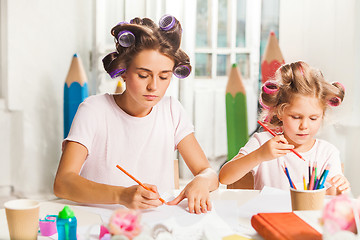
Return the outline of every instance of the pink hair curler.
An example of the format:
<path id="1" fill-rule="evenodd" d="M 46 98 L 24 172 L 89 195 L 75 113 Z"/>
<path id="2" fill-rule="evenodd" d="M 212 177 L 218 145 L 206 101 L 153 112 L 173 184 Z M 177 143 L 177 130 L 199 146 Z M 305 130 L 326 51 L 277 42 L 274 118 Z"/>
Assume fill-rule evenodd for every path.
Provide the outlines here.
<path id="1" fill-rule="evenodd" d="M 334 82 L 331 84 L 336 84 L 340 85 L 343 89 L 345 92 L 345 87 L 342 83 L 338 82 Z"/>
<path id="2" fill-rule="evenodd" d="M 265 109 L 267 110 L 271 110 L 269 109 L 271 108 L 263 103 L 261 97 L 259 100 L 260 105 Z"/>
<path id="3" fill-rule="evenodd" d="M 339 106 L 341 103 L 342 102 L 340 98 L 336 96 L 337 97 L 332 97 L 332 98 L 328 100 L 328 104 L 333 107 Z"/>
<path id="4" fill-rule="evenodd" d="M 273 94 L 277 92 L 278 90 L 279 92 L 279 87 L 277 83 L 274 81 L 269 80 L 265 82 L 262 88 L 263 91 L 268 94 Z"/>

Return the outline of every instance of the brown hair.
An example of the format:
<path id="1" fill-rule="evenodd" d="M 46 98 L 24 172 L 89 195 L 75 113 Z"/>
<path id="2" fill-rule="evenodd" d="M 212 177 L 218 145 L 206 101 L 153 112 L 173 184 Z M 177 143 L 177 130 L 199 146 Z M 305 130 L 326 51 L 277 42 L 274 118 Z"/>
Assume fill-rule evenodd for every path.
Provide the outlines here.
<path id="1" fill-rule="evenodd" d="M 134 57 L 143 50 L 156 50 L 173 60 L 175 64 L 174 69 L 180 65 L 185 65 L 191 70 L 190 60 L 187 54 L 179 48 L 180 45 L 182 29 L 179 21 L 175 18 L 174 28 L 166 31 L 157 26 L 150 18 L 135 18 L 130 21 L 130 23 L 122 22 L 112 28 L 111 33 L 115 38 L 116 48 L 116 52 L 113 52 L 105 56 L 102 61 L 104 68 L 109 75 L 113 77 L 114 73 L 120 71 L 118 70 L 128 68 Z M 119 33 L 123 31 L 130 31 L 135 37 L 135 43 L 128 47 L 124 47 L 120 45 L 117 38 Z"/>
<path id="2" fill-rule="evenodd" d="M 295 94 L 300 94 L 304 96 L 310 96 L 318 99 L 325 113 L 328 106 L 337 106 L 344 100 L 345 90 L 343 85 L 337 82 L 333 83 L 329 83 L 325 80 L 323 75 L 320 70 L 310 67 L 306 62 L 301 61 L 291 63 L 282 65 L 276 72 L 275 78 L 264 83 L 261 89 L 260 99 L 259 100 L 264 106 L 260 115 L 260 120 L 264 120 L 270 125 L 274 127 L 282 126 L 282 122 L 279 120 L 278 116 L 291 101 Z"/>

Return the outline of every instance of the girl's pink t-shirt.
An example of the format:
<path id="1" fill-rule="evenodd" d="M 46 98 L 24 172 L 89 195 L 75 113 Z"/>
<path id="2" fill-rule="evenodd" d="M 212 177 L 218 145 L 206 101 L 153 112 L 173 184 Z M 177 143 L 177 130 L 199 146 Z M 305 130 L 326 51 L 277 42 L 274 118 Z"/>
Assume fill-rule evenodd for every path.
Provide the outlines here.
<path id="1" fill-rule="evenodd" d="M 174 189 L 174 159 L 176 158 L 175 151 L 180 141 L 188 135 L 194 132 L 194 128 L 179 101 L 172 97 L 164 96 L 148 115 L 140 118 L 129 115 L 120 108 L 115 102 L 113 94 L 104 94 L 89 97 L 80 105 L 74 119 L 68 137 L 63 141 L 63 146 L 69 141 L 77 142 L 86 147 L 88 154 L 80 172 L 80 175 L 90 180 L 100 183 L 125 187 L 136 185 L 136 182 L 119 170 L 116 166 L 118 164 L 141 182 L 156 185 L 160 193 Z"/>
<path id="2" fill-rule="evenodd" d="M 254 168 L 252 171 L 254 175 L 255 184 L 254 188 L 260 190 L 265 186 L 266 186 L 288 190 L 290 186 L 289 182 L 282 168 L 285 162 L 292 180 L 297 187 L 303 188 L 303 175 L 308 183 L 308 172 L 309 160 L 312 167 L 315 161 L 317 162 L 317 173 L 318 175 L 323 167 L 330 163 L 331 167 L 327 179 L 329 179 L 334 176 L 340 174 L 342 175 L 342 171 L 339 151 L 335 146 L 324 140 L 316 139 L 314 146 L 309 151 L 298 153 L 307 161 L 304 161 L 292 152 L 282 157 L 277 158 L 273 160 L 263 162 Z M 269 132 L 262 132 L 260 133 L 255 133 L 244 147 L 240 149 L 239 153 L 246 155 L 257 149 L 271 138 L 273 137 Z"/>

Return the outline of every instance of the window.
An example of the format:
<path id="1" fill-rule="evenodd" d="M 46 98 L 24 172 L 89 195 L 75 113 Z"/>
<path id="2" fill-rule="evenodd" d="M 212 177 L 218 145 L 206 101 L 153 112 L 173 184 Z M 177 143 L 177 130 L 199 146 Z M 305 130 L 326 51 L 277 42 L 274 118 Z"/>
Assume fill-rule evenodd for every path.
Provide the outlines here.
<path id="1" fill-rule="evenodd" d="M 226 77 L 232 63 L 238 63 L 244 78 L 249 78 L 250 73 L 249 70 L 250 65 L 249 61 L 250 49 L 247 44 L 246 31 L 246 18 L 247 0 L 197 0 L 196 33 L 195 60 L 195 78 L 207 78 Z"/>

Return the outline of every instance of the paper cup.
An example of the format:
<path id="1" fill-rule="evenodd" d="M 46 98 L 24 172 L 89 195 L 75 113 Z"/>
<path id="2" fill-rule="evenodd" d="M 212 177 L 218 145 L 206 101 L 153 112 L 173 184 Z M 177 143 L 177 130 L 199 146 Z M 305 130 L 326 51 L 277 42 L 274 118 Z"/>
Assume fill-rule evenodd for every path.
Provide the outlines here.
<path id="1" fill-rule="evenodd" d="M 325 188 L 320 189 L 316 190 L 298 190 L 291 188 L 290 187 L 291 198 L 292 210 L 294 211 L 309 210 L 320 210 L 323 208 L 324 202 L 324 198 L 326 190 Z"/>
<path id="2" fill-rule="evenodd" d="M 26 199 L 18 199 L 9 201 L 4 204 L 7 220 L 10 238 L 12 239 L 33 240 L 37 239 L 39 223 L 39 202 L 34 200 Z"/>

